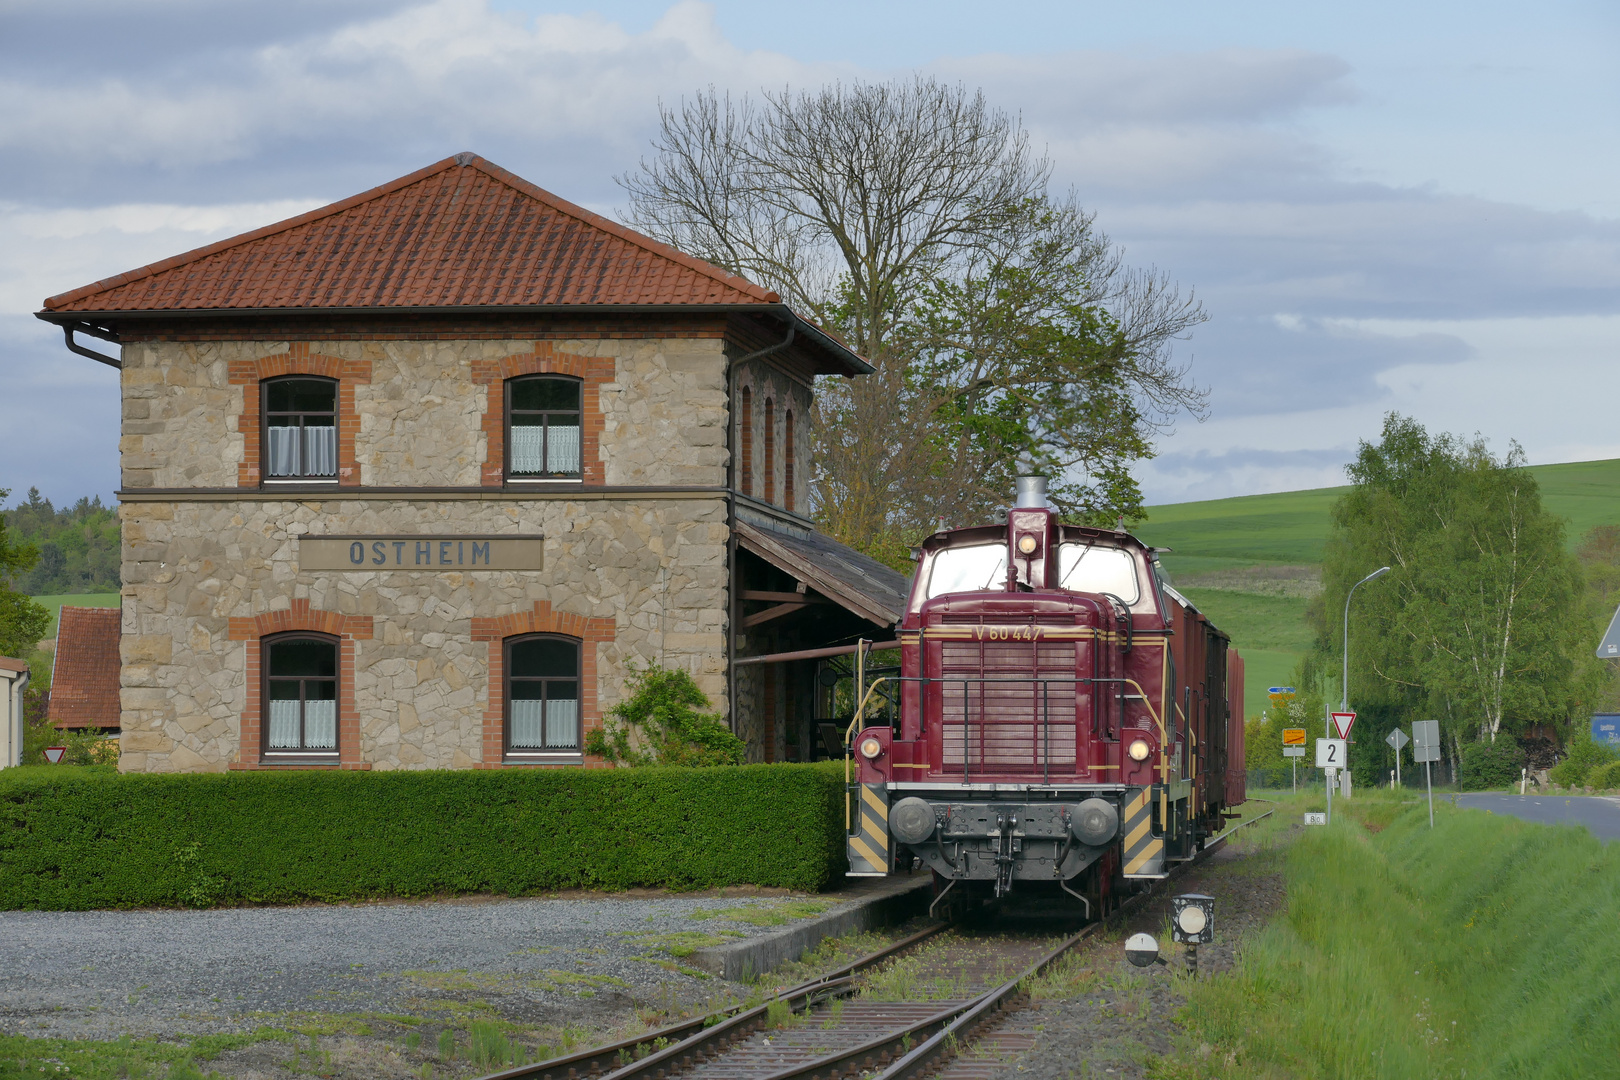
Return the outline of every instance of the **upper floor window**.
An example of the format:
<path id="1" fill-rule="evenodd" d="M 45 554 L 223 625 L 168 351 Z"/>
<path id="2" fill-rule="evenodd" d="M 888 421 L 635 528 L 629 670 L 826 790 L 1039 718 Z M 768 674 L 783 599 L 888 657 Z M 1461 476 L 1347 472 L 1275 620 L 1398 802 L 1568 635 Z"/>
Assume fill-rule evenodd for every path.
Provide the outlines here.
<path id="1" fill-rule="evenodd" d="M 337 405 L 338 385 L 334 379 L 299 376 L 272 380 L 263 383 L 265 436 L 265 476 L 270 479 L 336 479 L 338 454 Z"/>
<path id="2" fill-rule="evenodd" d="M 572 378 L 552 376 L 524 376 L 507 382 L 507 477 L 514 479 L 576 479 L 582 476 L 581 381 Z"/>
<path id="3" fill-rule="evenodd" d="M 266 638 L 263 642 L 262 670 L 265 683 L 264 751 L 269 755 L 285 754 L 337 756 L 338 640 L 325 635 L 293 634 Z"/>
<path id="4" fill-rule="evenodd" d="M 744 386 L 741 391 L 739 446 L 740 454 L 740 474 L 738 487 L 742 494 L 750 496 L 753 494 L 753 445 L 754 439 L 752 414 L 753 410 L 752 389 Z"/>
<path id="5" fill-rule="evenodd" d="M 776 500 L 775 493 L 775 422 L 774 401 L 768 397 L 764 404 L 764 500 L 773 504 Z"/>
<path id="6" fill-rule="evenodd" d="M 581 746 L 580 723 L 580 644 L 576 639 L 551 636 L 526 636 L 507 640 L 505 662 L 507 725 L 506 749 L 509 756 L 578 754 Z"/>
<path id="7" fill-rule="evenodd" d="M 796 483 L 795 468 L 796 463 L 794 421 L 794 412 L 790 409 L 785 412 L 784 425 L 784 508 L 791 512 L 795 511 L 795 487 Z"/>

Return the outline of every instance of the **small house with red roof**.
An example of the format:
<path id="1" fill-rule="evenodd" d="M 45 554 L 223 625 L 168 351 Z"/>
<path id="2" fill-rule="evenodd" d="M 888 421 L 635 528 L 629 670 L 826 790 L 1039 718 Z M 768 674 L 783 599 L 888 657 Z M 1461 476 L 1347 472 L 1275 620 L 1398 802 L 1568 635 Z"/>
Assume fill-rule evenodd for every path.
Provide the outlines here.
<path id="1" fill-rule="evenodd" d="M 56 728 L 77 730 L 92 729 L 116 733 L 121 726 L 120 667 L 121 610 L 114 607 L 87 607 L 63 606 L 59 613 L 52 674 L 49 720 Z"/>
<path id="2" fill-rule="evenodd" d="M 570 203 L 472 154 L 461 154 L 327 207 L 47 299 L 38 316 L 61 327 L 70 350 L 121 372 L 122 605 L 117 688 L 123 771 L 318 768 L 539 767 L 587 763 L 583 737 L 621 697 L 635 667 L 687 669 L 761 760 L 810 755 L 825 684 L 810 653 L 847 649 L 857 638 L 888 638 L 906 599 L 902 576 L 818 533 L 807 515 L 811 407 L 818 377 L 860 377 L 870 365 L 764 288 Z M 105 711 L 111 690 L 100 685 L 72 709 Z"/>

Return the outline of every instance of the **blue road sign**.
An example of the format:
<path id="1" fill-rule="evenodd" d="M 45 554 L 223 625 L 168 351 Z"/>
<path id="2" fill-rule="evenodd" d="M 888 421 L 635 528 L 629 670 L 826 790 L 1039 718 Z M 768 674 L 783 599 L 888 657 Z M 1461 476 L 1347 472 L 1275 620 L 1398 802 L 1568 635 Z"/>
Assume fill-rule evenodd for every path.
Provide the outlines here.
<path id="1" fill-rule="evenodd" d="M 1606 744 L 1620 749 L 1620 714 L 1596 714 L 1592 717 L 1591 734 L 1594 742 Z"/>
<path id="2" fill-rule="evenodd" d="M 1268 694 L 1272 695 L 1293 694 L 1296 692 L 1295 687 L 1269 687 Z"/>

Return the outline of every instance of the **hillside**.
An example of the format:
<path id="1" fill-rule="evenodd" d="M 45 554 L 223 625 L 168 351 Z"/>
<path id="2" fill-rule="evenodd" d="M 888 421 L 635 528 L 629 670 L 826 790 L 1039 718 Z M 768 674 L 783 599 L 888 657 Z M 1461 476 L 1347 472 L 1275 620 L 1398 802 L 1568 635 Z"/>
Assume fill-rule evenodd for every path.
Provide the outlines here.
<path id="1" fill-rule="evenodd" d="M 1333 502 L 1348 489 L 1337 487 L 1147 507 L 1148 520 L 1132 530 L 1150 544 L 1173 549 L 1162 560 L 1172 582 L 1231 636 L 1247 660 L 1246 705 L 1252 714 L 1265 706 L 1265 688 L 1286 681 L 1297 659 L 1309 646 L 1310 634 L 1305 618 L 1306 604 L 1320 590 L 1319 573 Z M 1540 485 L 1545 505 L 1568 521 L 1567 540 L 1572 549 L 1593 526 L 1620 522 L 1620 459 L 1535 466 L 1529 469 Z"/>

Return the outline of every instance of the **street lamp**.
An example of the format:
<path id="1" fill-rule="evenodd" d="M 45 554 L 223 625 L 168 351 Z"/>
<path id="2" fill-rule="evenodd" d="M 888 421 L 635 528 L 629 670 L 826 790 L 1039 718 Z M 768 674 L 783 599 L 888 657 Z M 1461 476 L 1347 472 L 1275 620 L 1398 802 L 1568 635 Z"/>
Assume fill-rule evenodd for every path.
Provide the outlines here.
<path id="1" fill-rule="evenodd" d="M 1357 588 L 1388 573 L 1392 567 L 1385 566 L 1369 574 L 1351 587 L 1345 601 L 1343 632 L 1344 636 L 1343 667 L 1341 685 L 1341 711 L 1348 711 L 1348 616 L 1351 598 Z"/>

